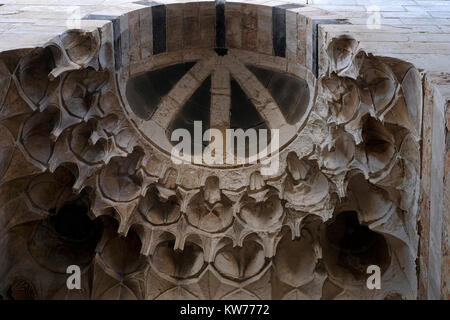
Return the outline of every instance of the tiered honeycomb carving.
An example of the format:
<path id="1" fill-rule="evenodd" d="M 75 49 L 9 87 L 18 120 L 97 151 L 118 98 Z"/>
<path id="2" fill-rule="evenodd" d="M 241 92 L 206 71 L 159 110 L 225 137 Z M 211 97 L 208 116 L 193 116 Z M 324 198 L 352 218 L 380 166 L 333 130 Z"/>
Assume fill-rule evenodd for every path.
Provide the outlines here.
<path id="1" fill-rule="evenodd" d="M 69 31 L 42 48 L 0 54 L 0 260 L 0 295 L 13 298 L 152 299 L 337 299 L 356 298 L 379 299 L 395 295 L 411 299 L 416 297 L 415 261 L 417 249 L 416 215 L 418 198 L 421 76 L 412 65 L 392 58 L 376 57 L 357 50 L 358 42 L 345 37 L 334 39 L 328 47 L 329 71 L 317 80 L 315 100 L 304 127 L 287 149 L 280 152 L 280 171 L 274 176 L 262 176 L 257 166 L 249 177 L 241 176 L 243 188 L 230 188 L 212 168 L 207 175 L 196 176 L 196 166 L 174 166 L 169 158 L 144 142 L 123 110 L 122 98 L 116 86 L 111 39 L 94 32 Z M 72 263 L 82 267 L 82 290 L 67 290 L 65 269 Z M 367 265 L 378 264 L 382 271 L 382 290 L 366 289 Z M 197 186 L 184 184 L 189 179 L 197 181 Z M 233 175 L 239 179 L 239 170 L 234 168 Z"/>

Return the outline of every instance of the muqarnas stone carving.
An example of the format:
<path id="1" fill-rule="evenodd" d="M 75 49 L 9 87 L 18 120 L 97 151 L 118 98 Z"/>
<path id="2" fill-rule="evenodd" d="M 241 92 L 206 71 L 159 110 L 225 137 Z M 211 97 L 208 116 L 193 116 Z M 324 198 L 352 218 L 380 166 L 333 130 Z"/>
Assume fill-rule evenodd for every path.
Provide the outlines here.
<path id="1" fill-rule="evenodd" d="M 144 139 L 136 119 L 125 106 L 127 98 L 116 82 L 112 37 L 98 32 L 68 31 L 45 47 L 0 54 L 0 293 L 4 298 L 23 299 L 375 299 L 393 298 L 415 299 L 417 294 L 416 260 L 418 239 L 416 223 L 420 164 L 419 149 L 422 94 L 421 75 L 411 64 L 392 58 L 374 56 L 358 49 L 358 42 L 345 36 L 331 40 L 327 50 L 329 68 L 318 80 L 309 78 L 310 102 L 306 101 L 305 115 L 289 124 L 289 138 L 280 153 L 280 168 L 277 174 L 263 176 L 258 165 L 242 168 L 217 168 L 191 164 L 173 165 L 169 156 Z M 222 63 L 238 61 L 229 67 L 232 76 L 250 77 L 254 68 L 239 62 L 239 53 L 219 58 L 211 49 L 210 57 L 194 64 L 190 70 L 205 77 L 223 69 Z M 66 269 L 69 264 L 80 265 L 82 272 L 82 290 L 68 290 Z M 368 265 L 379 265 L 382 275 L 381 290 L 369 290 L 366 286 Z M 273 98 L 254 94 L 253 103 L 273 103 Z M 255 87 L 244 89 L 245 94 L 257 89 L 270 96 L 270 90 L 255 82 Z M 155 112 L 160 122 L 168 121 L 161 110 Z M 224 82 L 223 89 L 230 90 L 230 85 Z M 277 126 L 279 118 L 267 127 Z"/>

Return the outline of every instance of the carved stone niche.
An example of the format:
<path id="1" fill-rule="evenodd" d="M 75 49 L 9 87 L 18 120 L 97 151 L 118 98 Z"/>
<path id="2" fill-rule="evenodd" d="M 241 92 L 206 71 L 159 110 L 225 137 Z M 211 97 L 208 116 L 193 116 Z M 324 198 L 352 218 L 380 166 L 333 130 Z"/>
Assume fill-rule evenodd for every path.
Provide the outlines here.
<path id="1" fill-rule="evenodd" d="M 328 47 L 329 70 L 317 79 L 304 67 L 297 65 L 286 72 L 286 58 L 271 59 L 272 68 L 256 62 L 269 61 L 264 54 L 243 50 L 230 50 L 226 56 L 218 56 L 212 48 L 188 51 L 192 58 L 187 62 L 181 54 L 166 55 L 167 60 L 154 58 L 143 77 L 115 68 L 112 35 L 108 33 L 69 31 L 42 48 L 0 54 L 0 296 L 12 299 L 386 299 L 390 298 L 415 299 L 417 295 L 416 260 L 418 240 L 416 223 L 419 188 L 422 87 L 420 74 L 411 64 L 392 58 L 374 56 L 358 49 L 358 42 L 347 37 L 333 38 Z M 178 125 L 187 128 L 195 120 L 205 120 L 209 127 L 280 128 L 279 169 L 263 175 L 261 164 L 223 167 L 188 163 L 175 164 L 170 160 L 168 133 Z M 66 268 L 74 263 L 82 269 L 82 290 L 68 290 Z M 381 272 L 381 289 L 371 291 L 366 285 L 369 265 L 378 265 Z M 144 94 L 153 95 L 156 100 L 146 100 L 137 88 L 156 82 L 161 75 L 170 75 L 168 83 L 160 84 Z M 236 102 L 250 109 L 244 115 L 236 109 Z"/>

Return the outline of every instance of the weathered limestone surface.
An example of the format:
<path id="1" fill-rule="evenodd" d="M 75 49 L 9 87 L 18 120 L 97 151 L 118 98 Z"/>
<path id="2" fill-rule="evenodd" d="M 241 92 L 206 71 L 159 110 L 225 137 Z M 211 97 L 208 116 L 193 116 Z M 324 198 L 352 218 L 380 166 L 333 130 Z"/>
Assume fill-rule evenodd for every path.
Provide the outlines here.
<path id="1" fill-rule="evenodd" d="M 450 227 L 450 216 L 447 214 L 443 214 L 443 223 L 442 230 L 443 234 L 442 251 L 442 299 L 450 300 L 450 281 L 449 277 L 450 271 L 450 237 L 449 233 Z M 445 160 L 444 169 L 445 167 L 444 176 L 445 174 L 444 183 L 444 212 L 448 212 L 448 208 L 450 207 L 450 133 L 450 109 L 447 103 L 446 114 L 446 147 Z"/>
<path id="2" fill-rule="evenodd" d="M 381 49 L 370 44 L 370 35 L 353 25 L 328 25 L 322 21 L 342 18 L 339 8 L 334 15 L 315 6 L 281 8 L 284 2 L 266 4 L 226 2 L 225 12 L 227 52 L 219 55 L 215 49 L 215 5 L 207 2 L 157 6 L 119 1 L 85 1 L 81 9 L 84 17 L 79 28 L 65 28 L 68 13 L 61 2 L 54 6 L 56 14 L 42 6 L 24 1 L 0 7 L 0 11 L 13 10 L 3 30 L 15 30 L 10 24 L 33 24 L 28 30 L 1 33 L 0 60 L 0 295 L 5 298 L 26 299 L 80 298 L 89 299 L 437 299 L 448 296 L 448 134 L 445 128 L 446 82 L 419 60 L 407 62 L 415 51 Z M 240 167 L 171 162 L 167 130 L 196 91 L 210 77 L 211 83 L 210 127 L 230 128 L 231 79 L 235 80 L 268 127 L 280 129 L 279 171 L 262 175 L 262 163 Z M 128 99 L 126 89 L 130 79 L 166 67 L 189 62 L 194 63 L 158 102 L 154 113 L 141 117 Z M 296 107 L 304 110 L 287 119 L 273 92 L 252 71 L 255 67 L 303 81 L 308 94 Z M 82 290 L 66 290 L 66 269 L 71 263 L 83 267 Z M 369 290 L 366 286 L 368 265 L 379 265 L 382 275 L 381 290 Z M 423 48 L 445 56 L 449 47 L 438 38 L 435 46 Z M 413 31 L 405 43 L 417 41 Z M 166 21 L 164 30 L 154 21 Z M 344 9 L 360 12 L 357 6 Z"/>

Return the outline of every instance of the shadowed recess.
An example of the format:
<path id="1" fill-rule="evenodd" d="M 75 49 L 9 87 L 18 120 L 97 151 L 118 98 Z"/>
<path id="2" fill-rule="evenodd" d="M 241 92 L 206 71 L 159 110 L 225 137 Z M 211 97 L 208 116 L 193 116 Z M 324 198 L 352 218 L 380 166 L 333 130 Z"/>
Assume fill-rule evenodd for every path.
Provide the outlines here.
<path id="1" fill-rule="evenodd" d="M 260 115 L 251 101 L 244 92 L 238 83 L 234 78 L 231 78 L 230 84 L 231 88 L 231 95 L 230 126 L 232 129 L 236 129 L 241 128 L 245 130 L 250 128 L 259 129 L 267 129 L 264 119 Z"/>
<path id="2" fill-rule="evenodd" d="M 337 256 L 337 261 L 338 265 L 346 269 L 357 279 L 365 279 L 367 275 L 366 269 L 370 265 L 375 265 L 379 266 L 382 272 L 386 270 L 390 262 L 389 251 L 387 243 L 383 236 L 371 230 L 366 226 L 359 224 L 357 213 L 353 211 L 346 211 L 339 214 L 331 224 L 327 226 L 326 233 L 326 238 L 330 246 Z"/>
<path id="3" fill-rule="evenodd" d="M 210 126 L 210 112 L 211 90 L 211 77 L 208 77 L 188 100 L 171 124 L 167 133 L 169 141 L 173 131 L 180 128 L 187 129 L 194 138 L 194 121 L 202 121 L 202 135 Z M 195 139 L 191 139 L 192 144 L 191 147 L 194 150 Z M 209 143 L 203 142 L 204 147 Z M 177 145 L 177 142 L 173 143 Z"/>
<path id="4" fill-rule="evenodd" d="M 245 93 L 235 79 L 231 77 L 230 85 L 231 89 L 230 128 L 233 129 L 244 129 L 242 130 L 253 129 L 257 130 L 264 129 L 269 129 L 264 120 L 256 109 L 252 102 Z M 254 154 L 250 154 L 249 147 L 249 142 L 246 138 L 245 143 L 245 157 L 253 156 Z M 267 142 L 271 142 L 271 136 L 269 130 L 267 133 Z M 259 134 L 256 139 L 259 146 Z M 235 144 L 237 143 L 237 139 L 235 139 Z M 235 155 L 237 154 L 237 150 L 235 150 Z"/>
<path id="5" fill-rule="evenodd" d="M 64 273 L 68 265 L 75 264 L 84 267 L 90 262 L 94 255 L 96 246 L 102 234 L 102 226 L 99 220 L 91 220 L 87 214 L 89 209 L 89 203 L 87 199 L 87 194 L 82 193 L 81 197 L 63 204 L 61 208 L 57 210 L 55 214 L 37 224 L 32 234 L 28 244 L 30 252 L 33 257 L 38 263 L 55 272 Z"/>
<path id="6" fill-rule="evenodd" d="M 127 82 L 126 89 L 126 96 L 132 110 L 140 118 L 147 120 L 153 115 L 162 99 L 189 70 L 196 62 L 189 62 L 173 65 L 168 67 L 150 71 L 132 78 Z"/>

